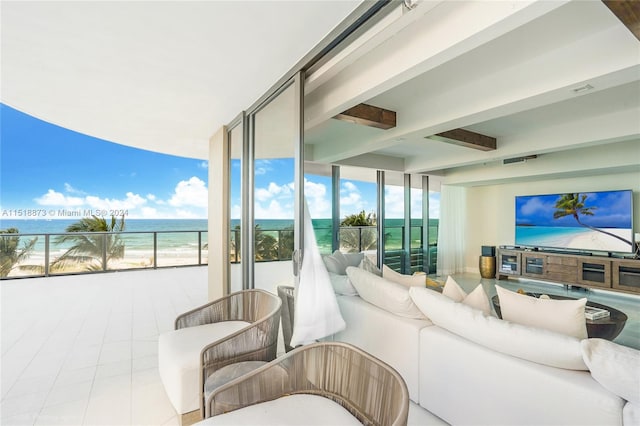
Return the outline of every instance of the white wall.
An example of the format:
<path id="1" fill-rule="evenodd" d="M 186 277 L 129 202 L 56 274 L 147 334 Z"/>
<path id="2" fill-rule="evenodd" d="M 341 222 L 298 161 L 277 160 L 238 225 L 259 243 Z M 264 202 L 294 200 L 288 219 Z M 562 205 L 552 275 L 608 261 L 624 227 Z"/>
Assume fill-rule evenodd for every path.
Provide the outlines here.
<path id="1" fill-rule="evenodd" d="M 467 206 L 468 210 L 467 221 L 468 236 L 466 240 L 465 263 L 468 272 L 478 272 L 478 258 L 482 245 L 491 245 L 495 246 L 513 244 L 515 239 L 515 196 L 567 192 L 633 189 L 634 232 L 640 232 L 640 172 L 627 172 L 629 173 L 612 174 L 584 177 L 542 180 L 473 187 L 468 187 L 467 198 Z"/>
<path id="2" fill-rule="evenodd" d="M 227 145 L 228 147 L 226 127 L 222 126 L 209 140 L 209 151 L 208 184 L 209 188 L 208 197 L 208 245 L 209 249 L 208 268 L 208 297 L 210 301 L 218 299 L 226 294 L 226 283 L 228 279 L 228 265 L 229 253 L 228 249 L 229 237 L 229 215 L 226 206 L 228 196 L 227 192 L 229 176 Z"/>

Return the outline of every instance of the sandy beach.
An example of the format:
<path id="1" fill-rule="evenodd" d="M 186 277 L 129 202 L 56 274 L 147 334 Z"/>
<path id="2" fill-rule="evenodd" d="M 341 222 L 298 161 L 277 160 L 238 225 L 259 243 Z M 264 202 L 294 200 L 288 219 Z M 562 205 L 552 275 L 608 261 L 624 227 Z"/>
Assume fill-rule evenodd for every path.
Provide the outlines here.
<path id="1" fill-rule="evenodd" d="M 121 270 L 145 268 L 153 268 L 153 252 L 150 250 L 127 250 L 123 258 L 110 260 L 108 264 L 108 270 Z M 177 250 L 165 250 L 157 252 L 157 266 L 162 267 L 181 266 L 198 265 L 198 253 L 196 249 L 190 250 L 181 249 Z M 35 253 L 20 263 L 9 273 L 8 277 L 21 277 L 39 275 L 43 275 L 38 272 L 20 269 L 20 266 L 40 266 L 44 271 L 44 255 L 40 253 Z M 90 265 L 100 265 L 95 261 L 93 262 L 86 262 L 67 266 L 64 268 L 50 273 L 57 274 L 87 272 Z M 208 250 L 202 250 L 201 255 L 201 262 L 203 265 L 208 263 Z M 58 255 L 52 254 L 51 258 L 53 262 Z"/>
<path id="2" fill-rule="evenodd" d="M 567 248 L 576 249 L 584 249 L 584 247 L 592 247 L 594 251 L 627 252 L 630 252 L 632 249 L 631 245 L 609 235 L 593 230 L 589 230 L 571 238 L 567 245 Z M 630 239 L 630 233 L 628 230 L 616 229 L 606 229 L 605 231 L 619 236 L 625 239 Z"/>

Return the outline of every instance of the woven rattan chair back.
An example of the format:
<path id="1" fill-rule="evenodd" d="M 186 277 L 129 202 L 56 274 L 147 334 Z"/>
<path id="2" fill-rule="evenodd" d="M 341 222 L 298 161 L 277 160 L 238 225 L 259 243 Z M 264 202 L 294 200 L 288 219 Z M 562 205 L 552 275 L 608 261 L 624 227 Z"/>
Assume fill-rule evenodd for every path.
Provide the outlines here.
<path id="1" fill-rule="evenodd" d="M 289 395 L 301 393 L 317 395 L 331 399 L 345 408 L 364 425 L 407 425 L 409 398 L 406 384 L 402 378 L 392 367 L 360 349 L 346 343 L 334 342 L 320 342 L 298 348 L 256 370 L 217 389 L 206 402 L 206 411 L 208 416 L 218 414 Z"/>

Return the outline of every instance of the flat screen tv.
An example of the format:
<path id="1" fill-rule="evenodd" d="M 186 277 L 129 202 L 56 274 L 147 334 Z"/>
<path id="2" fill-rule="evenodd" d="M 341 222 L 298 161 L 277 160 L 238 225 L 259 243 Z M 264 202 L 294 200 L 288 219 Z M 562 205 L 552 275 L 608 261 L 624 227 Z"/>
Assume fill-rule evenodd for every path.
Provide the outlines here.
<path id="1" fill-rule="evenodd" d="M 633 252 L 632 190 L 569 193 L 538 195 L 515 196 L 515 219 L 516 225 L 515 242 L 517 246 L 563 249 L 582 251 L 596 251 L 626 253 Z"/>

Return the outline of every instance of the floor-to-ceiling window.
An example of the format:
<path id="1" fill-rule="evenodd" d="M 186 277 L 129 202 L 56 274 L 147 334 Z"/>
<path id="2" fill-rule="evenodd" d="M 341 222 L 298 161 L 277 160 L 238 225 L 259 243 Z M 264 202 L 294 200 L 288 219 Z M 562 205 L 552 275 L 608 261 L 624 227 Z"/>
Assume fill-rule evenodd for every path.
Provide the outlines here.
<path id="1" fill-rule="evenodd" d="M 440 211 L 440 182 L 430 178 L 428 192 L 429 196 L 428 203 L 428 238 L 429 274 L 436 274 L 436 269 L 438 250 L 437 244 L 438 238 Z"/>
<path id="2" fill-rule="evenodd" d="M 274 290 L 273 286 L 279 282 L 288 281 L 292 282 L 294 272 L 290 264 L 295 250 L 301 247 L 302 230 L 300 226 L 301 220 L 302 173 L 301 100 L 302 82 L 299 73 L 256 106 L 247 116 L 249 128 L 249 160 L 246 165 L 248 185 L 242 187 L 249 189 L 246 202 L 248 206 L 246 213 L 253 232 L 246 237 L 247 249 L 254 261 L 244 264 L 243 278 L 245 287 L 253 287 Z"/>
<path id="3" fill-rule="evenodd" d="M 340 166 L 340 195 L 339 199 L 340 205 L 339 249 L 343 252 L 364 252 L 376 258 L 378 237 L 376 228 L 377 220 L 377 200 L 376 169 Z"/>
<path id="4" fill-rule="evenodd" d="M 406 271 L 406 266 L 408 261 L 407 248 L 405 244 L 405 233 L 408 232 L 405 225 L 405 200 L 404 175 L 400 172 L 384 172 L 384 201 L 383 205 L 384 211 L 384 264 L 396 271 L 402 273 Z"/>

